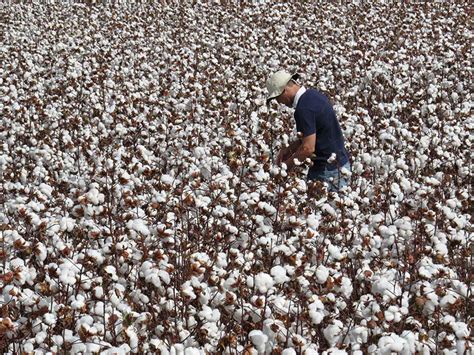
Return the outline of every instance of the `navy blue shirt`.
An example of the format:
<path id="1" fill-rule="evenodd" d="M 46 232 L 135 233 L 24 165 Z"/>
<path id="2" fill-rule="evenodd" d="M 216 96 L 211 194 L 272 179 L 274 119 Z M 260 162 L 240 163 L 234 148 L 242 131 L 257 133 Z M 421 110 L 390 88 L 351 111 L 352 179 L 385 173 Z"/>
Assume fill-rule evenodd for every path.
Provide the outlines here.
<path id="1" fill-rule="evenodd" d="M 325 169 L 334 170 L 348 162 L 348 154 L 344 146 L 344 139 L 342 131 L 333 108 L 327 97 L 313 89 L 307 89 L 299 99 L 294 114 L 297 131 L 302 133 L 304 137 L 314 134 L 316 134 L 316 143 L 315 152 L 316 158 L 313 158 L 314 164 L 309 171 L 321 171 Z M 333 152 L 336 154 L 336 161 L 331 164 L 327 162 Z"/>

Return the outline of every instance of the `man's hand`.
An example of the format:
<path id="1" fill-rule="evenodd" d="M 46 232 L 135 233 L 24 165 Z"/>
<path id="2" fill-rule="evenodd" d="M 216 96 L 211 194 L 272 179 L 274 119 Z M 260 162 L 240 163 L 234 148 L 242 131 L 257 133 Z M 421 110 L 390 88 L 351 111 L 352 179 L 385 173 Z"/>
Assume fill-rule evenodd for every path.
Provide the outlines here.
<path id="1" fill-rule="evenodd" d="M 276 158 L 275 163 L 277 165 L 281 165 L 281 163 L 287 159 L 289 154 L 288 153 L 288 147 L 284 148 L 282 148 L 279 152 Z"/>
<path id="2" fill-rule="evenodd" d="M 287 166 L 290 171 L 295 164 L 295 159 L 302 162 L 311 157 L 315 151 L 316 138 L 316 134 L 311 134 L 311 135 L 304 137 L 302 141 L 298 146 L 295 152 L 291 154 L 288 158 L 283 160 L 283 161 Z"/>

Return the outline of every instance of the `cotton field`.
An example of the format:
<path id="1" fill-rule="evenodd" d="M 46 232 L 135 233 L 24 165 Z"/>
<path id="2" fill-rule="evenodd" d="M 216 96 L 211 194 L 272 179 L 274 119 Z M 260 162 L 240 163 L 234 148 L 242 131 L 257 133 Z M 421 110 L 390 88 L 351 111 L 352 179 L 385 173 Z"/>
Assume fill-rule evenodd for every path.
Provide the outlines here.
<path id="1" fill-rule="evenodd" d="M 391 4 L 298 2 L 231 3 L 197 2 L 167 4 L 0 4 L 0 349 L 2 353 L 167 354 L 469 354 L 473 353 L 472 284 L 472 129 L 472 23 L 469 2 Z M 265 104 L 267 76 L 280 69 L 301 73 L 304 86 L 317 88 L 331 99 L 343 129 L 352 164 L 350 184 L 338 193 L 328 192 L 324 184 L 306 182 L 307 161 L 291 172 L 273 163 L 279 148 L 297 136 L 291 109 Z"/>

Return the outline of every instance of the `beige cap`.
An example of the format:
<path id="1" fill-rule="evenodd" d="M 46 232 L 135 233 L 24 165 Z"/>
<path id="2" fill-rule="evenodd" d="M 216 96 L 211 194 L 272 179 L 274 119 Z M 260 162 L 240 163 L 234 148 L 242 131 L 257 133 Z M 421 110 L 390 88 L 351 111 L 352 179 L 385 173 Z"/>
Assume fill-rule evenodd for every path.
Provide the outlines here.
<path id="1" fill-rule="evenodd" d="M 284 70 L 281 70 L 276 72 L 267 80 L 266 84 L 268 92 L 268 94 L 266 101 L 268 105 L 269 101 L 279 96 L 283 92 L 285 87 L 290 80 L 296 80 L 301 76 L 297 73 L 291 74 Z"/>

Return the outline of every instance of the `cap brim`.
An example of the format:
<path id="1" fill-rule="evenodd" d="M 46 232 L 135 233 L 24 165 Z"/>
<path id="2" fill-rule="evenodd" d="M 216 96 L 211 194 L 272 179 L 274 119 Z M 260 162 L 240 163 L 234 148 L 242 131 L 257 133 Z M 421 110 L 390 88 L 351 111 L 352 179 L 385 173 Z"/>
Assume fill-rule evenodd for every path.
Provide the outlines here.
<path id="1" fill-rule="evenodd" d="M 280 95 L 271 95 L 273 96 L 269 96 L 266 100 L 266 101 L 267 106 L 270 102 L 271 101 Z"/>

